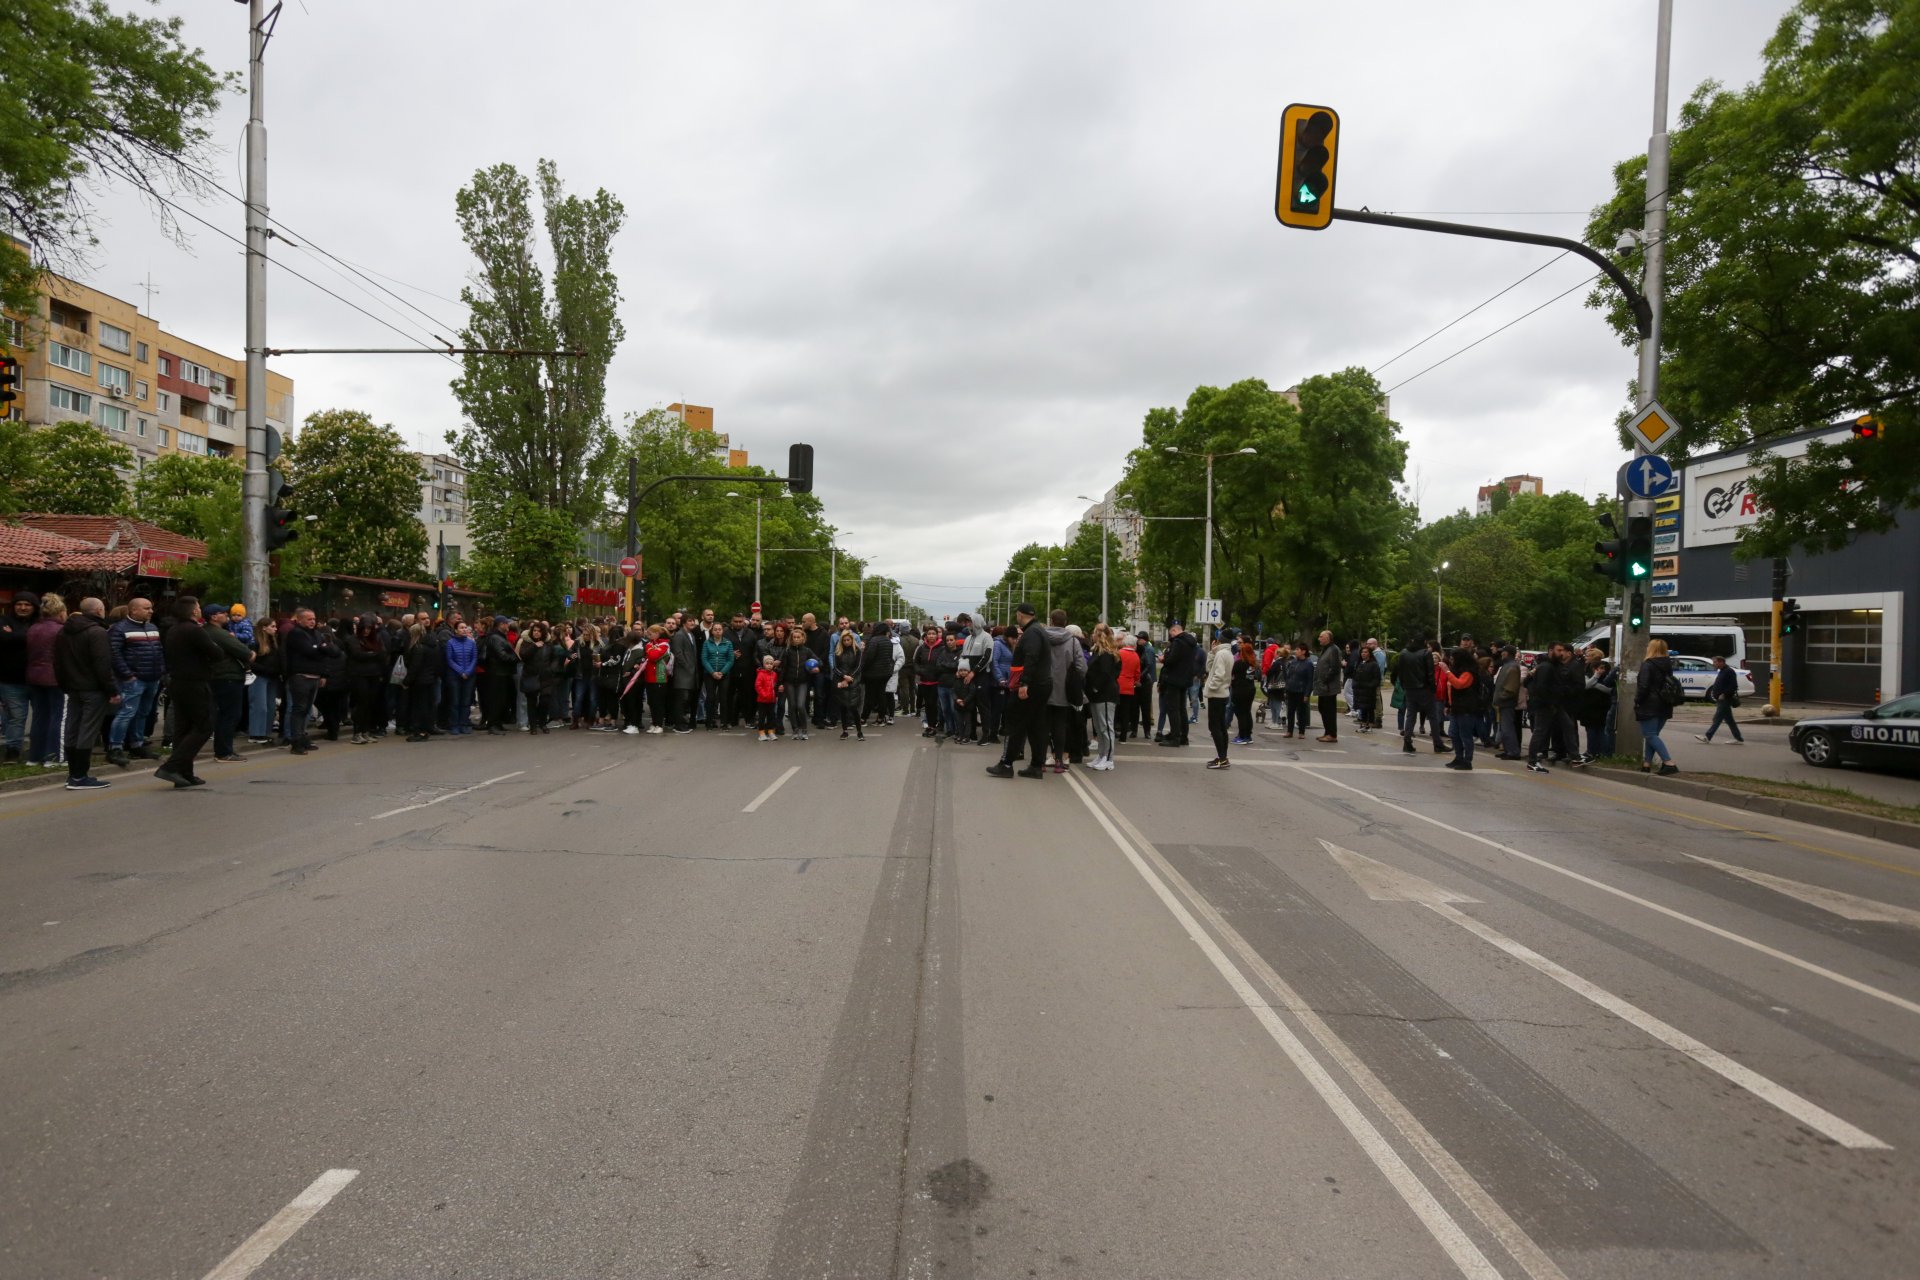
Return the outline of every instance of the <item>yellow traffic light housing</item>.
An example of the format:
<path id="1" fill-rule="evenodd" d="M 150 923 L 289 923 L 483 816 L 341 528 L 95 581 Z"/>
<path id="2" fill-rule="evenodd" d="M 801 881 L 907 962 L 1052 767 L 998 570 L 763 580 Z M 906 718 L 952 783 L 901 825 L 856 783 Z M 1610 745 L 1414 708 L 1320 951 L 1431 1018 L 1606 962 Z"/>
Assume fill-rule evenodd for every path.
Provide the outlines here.
<path id="1" fill-rule="evenodd" d="M 1286 107 L 1282 121 L 1275 209 L 1278 220 L 1285 226 L 1303 229 L 1324 229 L 1332 220 L 1339 125 L 1337 113 L 1328 108 L 1298 103 Z"/>

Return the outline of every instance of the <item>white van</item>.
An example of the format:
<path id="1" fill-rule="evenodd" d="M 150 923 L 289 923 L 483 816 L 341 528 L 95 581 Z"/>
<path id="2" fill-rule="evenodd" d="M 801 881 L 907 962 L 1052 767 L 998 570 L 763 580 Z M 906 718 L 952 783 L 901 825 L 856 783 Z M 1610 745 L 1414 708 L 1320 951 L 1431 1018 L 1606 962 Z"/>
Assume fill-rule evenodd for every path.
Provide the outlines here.
<path id="1" fill-rule="evenodd" d="M 1672 654 L 1704 658 L 1720 655 L 1736 670 L 1746 671 L 1746 643 L 1743 628 L 1734 619 L 1691 617 L 1684 620 L 1653 619 L 1650 623 L 1650 638 L 1664 640 Z M 1615 622 L 1595 626 L 1572 641 L 1577 649 L 1597 647 L 1611 657 L 1618 647 L 1620 624 Z"/>

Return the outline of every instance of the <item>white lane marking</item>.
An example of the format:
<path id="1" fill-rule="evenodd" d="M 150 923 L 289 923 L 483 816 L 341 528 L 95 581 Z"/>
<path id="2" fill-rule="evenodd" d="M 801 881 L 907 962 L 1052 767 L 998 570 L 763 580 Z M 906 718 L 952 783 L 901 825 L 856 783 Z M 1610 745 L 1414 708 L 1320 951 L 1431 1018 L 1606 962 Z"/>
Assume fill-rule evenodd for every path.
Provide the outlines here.
<path id="1" fill-rule="evenodd" d="M 1408 773 L 1431 773 L 1431 769 L 1425 766 L 1377 763 L 1329 763 L 1323 764 L 1285 760 L 1248 759 L 1237 753 L 1230 757 L 1235 767 L 1284 768 L 1308 767 L 1333 770 L 1354 771 L 1390 771 Z M 1129 766 L 1138 764 L 1185 765 L 1203 768 L 1206 761 L 1203 757 L 1184 759 L 1157 755 L 1137 755 L 1122 753 L 1115 758 Z M 1476 771 L 1476 777 L 1496 778 L 1517 776 L 1488 770 L 1484 772 Z"/>
<path id="2" fill-rule="evenodd" d="M 1714 867 L 1724 872 L 1800 900 L 1819 909 L 1854 921 L 1895 923 L 1920 928 L 1920 911 L 1884 903 L 1847 893 L 1797 881 L 1691 854 L 1685 854 L 1691 859 Z"/>
<path id="3" fill-rule="evenodd" d="M 1704 1066 L 1846 1146 L 1867 1149 L 1889 1149 L 1886 1144 L 1805 1099 L 1742 1066 L 1679 1030 L 1458 910 L 1456 903 L 1478 904 L 1475 900 L 1402 870 L 1320 839 L 1323 848 L 1373 901 L 1421 904 L 1633 1025 L 1693 1058 Z"/>
<path id="4" fill-rule="evenodd" d="M 435 805 L 524 774 L 526 770 L 518 770 L 508 774 L 489 779 L 458 791 L 452 792 L 418 804 L 410 805 L 374 815 L 370 820 L 378 820 Z"/>
<path id="5" fill-rule="evenodd" d="M 742 813 L 754 813 L 790 779 L 801 770 L 801 766 L 796 765 L 789 768 L 761 793 L 742 809 Z"/>
<path id="6" fill-rule="evenodd" d="M 1500 1274 L 1463 1229 L 1431 1193 L 1393 1147 L 1273 1009 L 1162 878 L 1178 879 L 1178 875 L 1136 831 L 1134 842 L 1125 837 L 1085 783 L 1071 773 L 1066 775 L 1069 785 L 1150 888 L 1361 1148 L 1464 1276 L 1479 1280 L 1499 1280 Z M 1183 893 L 1243 956 L 1252 952 L 1245 942 L 1181 880 Z M 1297 1017 L 1305 1004 L 1274 974 L 1270 983 Z M 1528 1271 L 1539 1280 L 1566 1280 L 1543 1253 L 1538 1255 L 1548 1269 Z M 1323 1026 L 1313 1032 L 1317 1039 L 1333 1034 Z"/>
<path id="7" fill-rule="evenodd" d="M 208 1273 L 204 1280 L 241 1280 L 250 1275 L 309 1220 L 356 1177 L 359 1171 L 350 1169 L 332 1169 L 325 1172 Z"/>
<path id="8" fill-rule="evenodd" d="M 1574 973 L 1445 902 L 1425 901 L 1420 904 L 1556 981 L 1595 1004 L 1690 1057 L 1697 1062 L 1847 1148 L 1890 1150 L 1890 1145 L 1763 1076 L 1747 1068 L 1674 1027 Z"/>
<path id="9" fill-rule="evenodd" d="M 1290 765 L 1314 777 L 1400 813 L 1484 845 L 1697 928 L 1915 1014 L 1920 1014 L 1920 1004 L 1687 914 L 1473 832 L 1458 828 L 1428 815 L 1377 796 L 1335 778 L 1313 773 L 1308 765 Z"/>

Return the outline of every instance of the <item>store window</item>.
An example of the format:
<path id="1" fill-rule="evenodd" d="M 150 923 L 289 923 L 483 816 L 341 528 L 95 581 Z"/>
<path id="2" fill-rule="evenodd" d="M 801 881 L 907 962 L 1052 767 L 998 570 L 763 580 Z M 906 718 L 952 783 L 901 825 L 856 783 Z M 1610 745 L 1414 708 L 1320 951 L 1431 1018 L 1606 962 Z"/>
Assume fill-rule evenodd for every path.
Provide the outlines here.
<path id="1" fill-rule="evenodd" d="M 1815 664 L 1850 665 L 1878 667 L 1882 660 L 1882 611 L 1875 609 L 1809 612 L 1805 615 L 1804 652 L 1806 661 Z"/>

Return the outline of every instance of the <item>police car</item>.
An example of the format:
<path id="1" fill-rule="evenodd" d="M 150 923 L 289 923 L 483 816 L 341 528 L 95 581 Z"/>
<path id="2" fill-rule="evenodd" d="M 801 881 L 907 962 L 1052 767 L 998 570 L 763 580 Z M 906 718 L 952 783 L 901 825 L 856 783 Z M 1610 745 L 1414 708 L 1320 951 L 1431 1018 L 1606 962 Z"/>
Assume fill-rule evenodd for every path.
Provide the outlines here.
<path id="1" fill-rule="evenodd" d="M 1818 766 L 1833 766 L 1844 762 L 1878 766 L 1920 769 L 1920 692 L 1897 698 L 1857 714 L 1822 717 L 1798 721 L 1790 730 L 1789 745 L 1809 763 Z"/>
<path id="2" fill-rule="evenodd" d="M 1675 655 L 1670 657 L 1673 673 L 1689 699 L 1707 699 L 1719 673 L 1709 659 L 1699 657 Z M 1756 688 L 1754 676 L 1750 671 L 1735 668 L 1737 695 L 1743 699 L 1755 696 Z"/>

